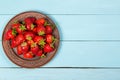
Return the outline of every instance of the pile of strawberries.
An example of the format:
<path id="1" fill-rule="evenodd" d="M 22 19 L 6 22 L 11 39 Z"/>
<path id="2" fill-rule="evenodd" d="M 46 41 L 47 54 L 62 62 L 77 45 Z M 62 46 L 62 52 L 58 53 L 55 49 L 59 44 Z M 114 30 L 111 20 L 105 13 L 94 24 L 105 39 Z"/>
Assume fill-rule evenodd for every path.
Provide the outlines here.
<path id="1" fill-rule="evenodd" d="M 54 35 L 53 36 L 53 31 L 55 27 L 51 24 L 50 23 L 50 22 L 43 18 L 36 19 L 35 17 L 28 17 L 26 18 L 22 21 L 17 21 L 11 25 L 11 29 L 8 30 L 5 34 L 5 38 L 6 40 L 10 40 L 11 49 L 12 48 L 16 48 L 17 50 L 17 54 L 19 55 L 23 55 L 24 58 L 33 58 L 37 56 L 41 57 L 45 57 L 46 54 L 51 52 L 55 49 L 54 47 L 56 46 L 54 46 L 56 39 Z"/>

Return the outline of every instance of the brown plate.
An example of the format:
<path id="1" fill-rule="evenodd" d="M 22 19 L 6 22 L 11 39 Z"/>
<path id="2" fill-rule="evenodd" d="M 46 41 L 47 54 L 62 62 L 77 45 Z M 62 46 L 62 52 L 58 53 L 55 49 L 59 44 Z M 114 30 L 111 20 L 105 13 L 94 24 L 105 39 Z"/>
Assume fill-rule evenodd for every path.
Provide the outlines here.
<path id="1" fill-rule="evenodd" d="M 31 11 L 27 11 L 29 12 L 24 12 L 17 15 L 10 20 L 6 26 L 3 32 L 2 41 L 3 48 L 5 52 L 5 53 L 10 60 L 14 63 L 22 67 L 29 68 L 36 68 L 41 66 L 47 63 L 53 58 L 57 51 L 59 46 L 60 36 L 59 37 L 59 32 L 54 22 L 47 16 L 39 12 Z M 15 20 L 16 21 L 21 21 L 25 19 L 27 17 L 36 17 L 37 19 L 40 18 L 44 18 L 50 22 L 50 25 L 51 23 L 54 27 L 55 25 L 55 28 L 53 32 L 53 34 L 57 39 L 57 41 L 55 43 L 55 50 L 52 52 L 46 55 L 46 57 L 42 58 L 27 59 L 25 59 L 21 57 L 18 55 L 17 56 L 16 49 L 12 49 L 10 46 L 10 41 L 5 40 L 4 37 L 6 32 L 11 28 L 11 24 L 13 24 Z"/>

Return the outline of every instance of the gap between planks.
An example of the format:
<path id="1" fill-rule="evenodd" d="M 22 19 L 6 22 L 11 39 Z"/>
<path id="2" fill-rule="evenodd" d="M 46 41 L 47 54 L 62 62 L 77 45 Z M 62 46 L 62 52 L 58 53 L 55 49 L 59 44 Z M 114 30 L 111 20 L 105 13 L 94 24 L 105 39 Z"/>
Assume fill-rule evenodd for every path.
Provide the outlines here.
<path id="1" fill-rule="evenodd" d="M 43 14 L 48 15 L 120 15 L 120 14 L 47 14 L 43 13 Z M 1 15 L 18 15 L 16 14 L 0 14 Z M 22 13 L 22 12 L 21 11 L 21 13 Z M 18 14 L 19 14 L 19 13 L 18 12 Z"/>
<path id="2" fill-rule="evenodd" d="M 120 67 L 41 67 L 39 68 L 25 68 L 28 69 L 120 69 Z M 0 69 L 4 68 L 7 69 L 22 69 L 22 67 L 0 67 Z"/>

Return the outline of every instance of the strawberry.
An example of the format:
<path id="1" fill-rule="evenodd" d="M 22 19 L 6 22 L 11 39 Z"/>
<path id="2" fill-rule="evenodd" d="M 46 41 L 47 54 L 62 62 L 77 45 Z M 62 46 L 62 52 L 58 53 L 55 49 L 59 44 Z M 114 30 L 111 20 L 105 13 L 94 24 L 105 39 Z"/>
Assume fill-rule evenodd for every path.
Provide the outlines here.
<path id="1" fill-rule="evenodd" d="M 25 24 L 30 24 L 35 22 L 36 18 L 34 17 L 28 17 L 24 19 Z"/>
<path id="2" fill-rule="evenodd" d="M 43 55 L 43 51 L 41 50 L 40 49 L 36 55 L 37 56 L 42 56 Z"/>
<path id="3" fill-rule="evenodd" d="M 23 42 L 21 45 L 22 53 L 24 53 L 28 52 L 29 48 L 29 44 L 28 46 L 27 42 Z"/>
<path id="4" fill-rule="evenodd" d="M 23 35 L 21 34 L 20 34 L 16 36 L 16 44 L 19 45 L 23 42 L 25 41 L 25 39 Z"/>
<path id="5" fill-rule="evenodd" d="M 34 38 L 35 34 L 34 33 L 29 31 L 30 32 L 25 32 L 24 35 L 25 39 L 28 40 L 32 40 Z"/>
<path id="6" fill-rule="evenodd" d="M 44 25 L 45 21 L 45 19 L 43 18 L 39 18 L 41 19 L 37 19 L 36 22 L 37 25 Z"/>
<path id="7" fill-rule="evenodd" d="M 46 34 L 52 34 L 52 27 L 50 26 L 46 26 Z"/>
<path id="8" fill-rule="evenodd" d="M 49 44 L 45 44 L 44 48 L 44 52 L 48 53 L 53 51 L 55 49 Z"/>
<path id="9" fill-rule="evenodd" d="M 17 29 L 20 25 L 20 23 L 14 23 L 13 25 L 12 23 L 12 28 L 15 29 Z"/>
<path id="10" fill-rule="evenodd" d="M 35 25 L 31 23 L 32 24 L 28 23 L 30 24 L 26 24 L 27 31 L 28 29 L 29 31 L 34 29 Z"/>
<path id="11" fill-rule="evenodd" d="M 35 26 L 35 29 L 34 27 L 32 31 L 35 33 L 37 33 L 37 28 Z"/>
<path id="12" fill-rule="evenodd" d="M 15 29 L 10 30 L 12 29 L 8 30 L 5 35 L 5 39 L 8 40 L 13 39 L 16 35 L 17 33 Z"/>
<path id="13" fill-rule="evenodd" d="M 11 48 L 15 48 L 17 46 L 16 39 L 14 37 L 11 41 Z"/>
<path id="14" fill-rule="evenodd" d="M 16 29 L 19 34 L 23 33 L 26 29 L 25 25 L 20 25 L 20 26 L 16 28 Z"/>
<path id="15" fill-rule="evenodd" d="M 45 47 L 43 46 L 47 43 L 45 43 L 45 39 L 41 36 L 35 36 L 34 41 L 35 42 L 42 47 Z"/>
<path id="16" fill-rule="evenodd" d="M 27 41 L 28 45 L 32 46 L 30 45 L 33 44 L 35 42 L 33 40 L 29 40 Z"/>
<path id="17" fill-rule="evenodd" d="M 21 55 L 22 53 L 22 49 L 21 45 L 18 45 L 17 47 L 17 51 L 18 55 Z"/>
<path id="18" fill-rule="evenodd" d="M 34 57 L 32 52 L 30 51 L 28 52 L 23 54 L 24 59 L 25 58 L 28 58 L 29 59 Z"/>
<path id="19" fill-rule="evenodd" d="M 38 50 L 39 52 L 39 47 L 36 43 L 32 43 L 31 46 L 31 50 L 33 54 L 37 54 Z"/>
<path id="20" fill-rule="evenodd" d="M 38 35 L 44 35 L 46 31 L 44 26 L 37 26 L 37 31 Z"/>
<path id="21" fill-rule="evenodd" d="M 50 34 L 49 34 L 45 36 L 46 38 L 46 42 L 50 44 L 51 43 L 56 40 L 54 36 Z"/>

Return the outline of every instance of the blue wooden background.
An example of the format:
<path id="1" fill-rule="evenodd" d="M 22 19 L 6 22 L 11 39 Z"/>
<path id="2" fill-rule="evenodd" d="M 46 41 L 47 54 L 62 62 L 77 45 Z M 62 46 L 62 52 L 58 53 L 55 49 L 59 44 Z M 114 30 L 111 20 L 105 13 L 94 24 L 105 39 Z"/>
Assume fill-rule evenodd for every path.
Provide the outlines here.
<path id="1" fill-rule="evenodd" d="M 120 80 L 120 26 L 120 0 L 1 0 L 0 3 L 0 80 L 20 80 L 18 79 L 25 80 L 78 80 Z M 61 42 L 59 50 L 56 56 L 47 64 L 43 66 L 41 67 L 43 68 L 29 69 L 21 68 L 10 61 L 5 54 L 2 47 L 2 33 L 5 26 L 12 17 L 19 13 L 26 11 L 37 11 L 45 13 L 47 15 L 54 20 L 57 25 L 60 32 L 61 40 Z"/>

